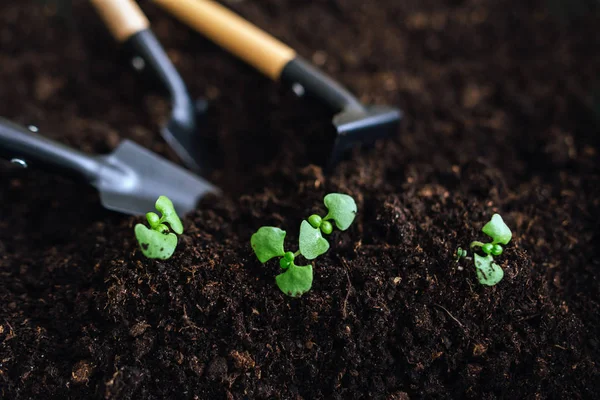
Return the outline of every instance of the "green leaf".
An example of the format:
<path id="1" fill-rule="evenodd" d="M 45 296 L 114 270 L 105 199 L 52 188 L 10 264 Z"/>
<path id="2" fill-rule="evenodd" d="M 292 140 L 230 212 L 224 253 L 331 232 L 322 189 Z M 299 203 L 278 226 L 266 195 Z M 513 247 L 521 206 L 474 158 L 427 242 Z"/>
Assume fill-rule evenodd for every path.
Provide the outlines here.
<path id="1" fill-rule="evenodd" d="M 154 229 L 159 225 L 160 225 L 160 218 L 156 213 L 152 212 L 148 212 L 146 215 L 147 220 L 151 228 Z"/>
<path id="2" fill-rule="evenodd" d="M 500 243 L 506 245 L 511 240 L 512 236 L 512 232 L 504 222 L 502 218 L 499 214 L 494 214 L 491 219 L 482 229 L 482 231 L 493 239 L 493 244 Z"/>
<path id="3" fill-rule="evenodd" d="M 333 219 L 339 229 L 343 231 L 349 228 L 355 218 L 357 210 L 357 206 L 354 200 L 351 196 L 344 194 L 333 193 L 325 196 L 324 201 L 325 204 L 328 209 L 328 213 L 324 220 Z"/>
<path id="4" fill-rule="evenodd" d="M 172 233 L 164 234 L 158 231 L 152 230 L 141 224 L 137 224 L 135 227 L 135 234 L 142 251 L 142 252 L 146 257 L 154 259 L 162 259 L 164 260 L 170 258 L 174 252 L 178 241 L 176 235 Z"/>
<path id="5" fill-rule="evenodd" d="M 173 231 L 178 234 L 183 234 L 183 226 L 179 217 L 178 216 L 170 199 L 165 196 L 160 196 L 157 200 L 155 204 L 156 209 L 161 212 L 162 216 L 161 220 L 168 223 Z"/>
<path id="6" fill-rule="evenodd" d="M 329 249 L 329 244 L 327 240 L 323 238 L 320 229 L 312 227 L 309 222 L 303 221 L 301 224 L 299 239 L 299 248 L 300 252 L 306 259 L 310 260 L 314 259 L 323 254 Z"/>
<path id="7" fill-rule="evenodd" d="M 292 297 L 298 297 L 310 290 L 312 286 L 313 274 L 312 265 L 304 266 L 297 266 L 292 262 L 287 270 L 283 273 L 276 276 L 276 282 L 281 291 L 285 294 Z"/>
<path id="8" fill-rule="evenodd" d="M 166 225 L 161 223 L 151 229 L 160 233 L 167 234 L 170 232 L 169 227 Z"/>
<path id="9" fill-rule="evenodd" d="M 477 275 L 479 282 L 484 285 L 490 286 L 494 286 L 503 279 L 504 273 L 501 267 L 494 263 L 493 262 L 493 257 L 490 255 L 483 257 L 477 254 L 474 254 L 474 258 Z"/>
<path id="10" fill-rule="evenodd" d="M 284 239 L 287 232 L 275 227 L 261 227 L 257 232 L 252 235 L 251 240 L 251 245 L 257 257 L 262 264 L 274 257 L 285 255 L 284 246 Z"/>

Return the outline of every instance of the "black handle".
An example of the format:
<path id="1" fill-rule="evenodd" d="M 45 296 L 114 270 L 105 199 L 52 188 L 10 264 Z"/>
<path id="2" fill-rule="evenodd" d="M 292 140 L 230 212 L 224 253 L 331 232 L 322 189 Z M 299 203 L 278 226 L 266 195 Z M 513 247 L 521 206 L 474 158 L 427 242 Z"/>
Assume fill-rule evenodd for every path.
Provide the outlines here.
<path id="1" fill-rule="evenodd" d="M 281 75 L 281 80 L 289 85 L 293 86 L 299 83 L 306 94 L 319 98 L 335 112 L 354 109 L 358 111 L 364 111 L 364 107 L 356 97 L 340 84 L 300 57 L 296 58 L 288 62 L 284 68 Z"/>
<path id="2" fill-rule="evenodd" d="M 0 117 L 0 154 L 9 159 L 14 158 L 22 159 L 27 162 L 81 177 L 90 183 L 96 182 L 101 165 L 95 157 L 84 154 L 67 146 L 51 140 L 32 132 L 26 128 Z"/>
<path id="3" fill-rule="evenodd" d="M 171 120 L 191 132 L 195 130 L 196 121 L 195 107 L 187 91 L 186 85 L 159 42 L 150 29 L 146 29 L 133 34 L 124 44 L 135 54 L 141 57 L 144 61 L 146 66 L 161 83 L 163 88 L 167 90 L 171 98 L 172 106 Z"/>

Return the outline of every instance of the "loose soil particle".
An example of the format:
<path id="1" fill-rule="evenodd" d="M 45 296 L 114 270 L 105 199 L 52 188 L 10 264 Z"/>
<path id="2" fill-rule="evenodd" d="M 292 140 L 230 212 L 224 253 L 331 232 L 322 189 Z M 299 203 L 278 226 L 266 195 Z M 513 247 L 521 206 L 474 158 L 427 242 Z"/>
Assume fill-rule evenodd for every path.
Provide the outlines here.
<path id="1" fill-rule="evenodd" d="M 136 245 L 132 227 L 141 220 L 103 211 L 93 190 L 36 169 L 22 170 L 0 163 L 0 394 L 7 399 L 77 398 L 138 399 L 267 399 L 566 398 L 594 398 L 600 393 L 600 347 L 599 216 L 600 183 L 597 130 L 588 114 L 600 60 L 598 17 L 590 12 L 575 21 L 556 19 L 543 2 L 514 0 L 339 0 L 319 1 L 268 0 L 227 2 L 230 7 L 285 41 L 346 84 L 365 101 L 399 105 L 407 116 L 396 137 L 368 151 L 357 151 L 327 179 L 319 166 L 331 137 L 328 111 L 269 81 L 148 3 L 142 3 L 155 31 L 195 96 L 206 95 L 212 103 L 203 136 L 221 142 L 221 162 L 209 178 L 227 190 L 225 198 L 207 198 L 184 221 L 185 229 L 174 257 L 166 262 L 145 260 Z M 137 79 L 87 1 L 75 1 L 71 20 L 57 18 L 52 7 L 21 0 L 0 5 L 0 115 L 39 126 L 43 134 L 87 152 L 108 152 L 126 137 L 176 161 L 157 132 L 169 111 L 169 102 L 146 81 Z M 360 210 L 352 229 L 331 235 L 332 250 L 315 262 L 314 288 L 300 299 L 285 298 L 275 286 L 276 262 L 261 265 L 250 251 L 249 236 L 261 225 L 277 225 L 288 231 L 287 243 L 294 243 L 302 217 L 323 212 L 322 196 L 335 190 L 355 196 Z M 481 236 L 480 228 L 497 211 L 514 230 L 514 239 L 499 259 L 506 277 L 495 287 L 480 286 L 470 261 L 453 262 L 453 250 Z"/>

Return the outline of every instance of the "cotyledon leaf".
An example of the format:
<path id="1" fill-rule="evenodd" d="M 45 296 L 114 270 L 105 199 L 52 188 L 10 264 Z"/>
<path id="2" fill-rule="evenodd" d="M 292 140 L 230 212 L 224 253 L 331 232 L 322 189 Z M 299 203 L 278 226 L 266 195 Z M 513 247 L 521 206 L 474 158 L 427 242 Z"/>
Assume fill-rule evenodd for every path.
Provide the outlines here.
<path id="1" fill-rule="evenodd" d="M 501 267 L 493 262 L 493 257 L 490 255 L 483 257 L 477 254 L 474 254 L 474 260 L 478 279 L 481 284 L 489 286 L 494 286 L 503 279 L 504 273 Z"/>
<path id="2" fill-rule="evenodd" d="M 297 266 L 292 262 L 286 272 L 279 274 L 276 278 L 276 282 L 281 291 L 285 294 L 292 297 L 298 297 L 310 290 L 312 286 L 313 274 L 312 265 L 304 266 Z"/>
<path id="3" fill-rule="evenodd" d="M 494 214 L 491 219 L 482 229 L 484 233 L 492 238 L 494 244 L 498 243 L 506 245 L 510 241 L 512 237 L 512 233 L 509 227 L 505 223 L 502 218 L 499 214 Z"/>
<path id="4" fill-rule="evenodd" d="M 173 204 L 170 199 L 165 196 L 160 196 L 157 200 L 155 204 L 156 209 L 161 212 L 163 221 L 168 223 L 171 228 L 175 233 L 179 234 L 183 234 L 183 226 L 180 219 L 175 210 Z"/>
<path id="5" fill-rule="evenodd" d="M 314 259 L 328 251 L 330 246 L 327 240 L 323 238 L 320 229 L 312 227 L 309 222 L 303 221 L 301 224 L 299 239 L 299 248 L 300 252 L 306 259 L 310 260 Z"/>
<path id="6" fill-rule="evenodd" d="M 178 242 L 177 237 L 174 233 L 165 234 L 158 231 L 148 229 L 144 224 L 137 224 L 135 227 L 135 235 L 141 247 L 141 251 L 146 257 L 154 259 L 160 259 L 164 260 L 170 258 L 174 252 Z"/>
<path id="7" fill-rule="evenodd" d="M 255 233 L 251 236 L 251 245 L 257 257 L 262 264 L 274 257 L 285 255 L 284 246 L 284 241 L 286 232 L 276 227 L 270 227 L 262 227 Z"/>
<path id="8" fill-rule="evenodd" d="M 325 195 L 324 202 L 328 209 L 328 213 L 324 220 L 334 219 L 337 228 L 343 231 L 349 228 L 355 218 L 357 211 L 357 206 L 353 198 L 349 195 L 336 193 Z"/>

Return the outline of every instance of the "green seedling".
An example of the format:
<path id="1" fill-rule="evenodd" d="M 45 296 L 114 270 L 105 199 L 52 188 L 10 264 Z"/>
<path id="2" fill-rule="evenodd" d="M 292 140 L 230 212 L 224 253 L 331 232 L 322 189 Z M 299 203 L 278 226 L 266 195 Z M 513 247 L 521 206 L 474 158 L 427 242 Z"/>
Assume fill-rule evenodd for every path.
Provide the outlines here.
<path id="1" fill-rule="evenodd" d="M 487 244 L 479 241 L 473 241 L 470 245 L 471 251 L 478 249 L 486 255 L 484 256 L 474 253 L 474 261 L 479 282 L 484 285 L 491 286 L 495 285 L 502 280 L 504 273 L 501 267 L 494 262 L 493 256 L 500 256 L 503 252 L 503 247 L 500 245 L 507 245 L 512 237 L 512 233 L 499 214 L 494 214 L 489 222 L 481 230 L 493 240 Z M 459 247 L 456 252 L 456 260 L 467 256 L 469 252 Z"/>
<path id="2" fill-rule="evenodd" d="M 467 250 L 463 249 L 460 247 L 457 248 L 455 255 L 455 260 L 458 261 L 462 258 L 467 257 L 468 253 Z"/>
<path id="3" fill-rule="evenodd" d="M 183 226 L 178 216 L 170 199 L 165 196 L 160 196 L 155 203 L 155 207 L 162 215 L 160 218 L 155 212 L 147 212 L 146 217 L 151 229 L 142 224 L 135 225 L 135 235 L 143 253 L 146 257 L 154 259 L 167 259 L 171 257 L 174 252 L 178 241 L 177 234 L 183 234 Z M 170 232 L 171 229 L 175 233 Z"/>
<path id="4" fill-rule="evenodd" d="M 325 196 L 324 203 L 328 210 L 328 214 L 324 217 L 317 215 L 312 215 L 301 223 L 299 238 L 299 250 L 295 252 L 285 251 L 284 244 L 286 232 L 276 227 L 264 226 L 251 236 L 251 245 L 257 257 L 262 264 L 276 257 L 280 257 L 279 263 L 283 272 L 276 277 L 276 282 L 281 291 L 290 297 L 298 297 L 310 290 L 312 286 L 313 276 L 313 270 L 312 265 L 298 266 L 295 263 L 296 258 L 301 255 L 308 260 L 312 260 L 327 252 L 331 244 L 322 236 L 332 234 L 334 226 L 332 220 L 337 228 L 343 231 L 349 228 L 356 216 L 357 207 L 353 197 L 343 194 L 333 193 Z"/>

